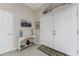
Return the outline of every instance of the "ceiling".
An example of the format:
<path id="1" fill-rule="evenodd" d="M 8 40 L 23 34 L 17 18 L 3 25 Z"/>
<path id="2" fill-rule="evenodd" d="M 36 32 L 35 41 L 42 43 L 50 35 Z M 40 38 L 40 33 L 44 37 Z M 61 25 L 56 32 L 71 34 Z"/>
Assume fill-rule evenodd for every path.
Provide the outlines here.
<path id="1" fill-rule="evenodd" d="M 43 5 L 45 3 L 24 3 L 24 4 L 33 9 L 36 9 Z"/>

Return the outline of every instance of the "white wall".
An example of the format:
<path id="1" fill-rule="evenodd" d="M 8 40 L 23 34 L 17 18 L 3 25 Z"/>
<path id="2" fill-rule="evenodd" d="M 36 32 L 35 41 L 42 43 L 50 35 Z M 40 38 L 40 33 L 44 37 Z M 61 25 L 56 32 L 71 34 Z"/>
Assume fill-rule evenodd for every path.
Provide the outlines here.
<path id="1" fill-rule="evenodd" d="M 37 9 L 36 10 L 35 15 L 36 13 L 36 20 L 34 21 L 39 21 L 41 16 L 42 16 L 42 13 L 44 10 L 45 9 L 51 4 L 49 3 L 47 3 Z M 40 43 L 40 29 L 36 29 L 37 42 L 38 43 Z"/>
<path id="2" fill-rule="evenodd" d="M 32 22 L 32 24 L 34 29 L 34 24 L 35 20 L 34 22 L 35 19 L 34 10 L 32 10 L 32 9 L 28 7 L 23 4 L 19 3 L 15 4 L 16 3 L 0 3 L 0 8 L 1 10 L 5 10 L 13 13 L 14 15 L 14 43 L 13 47 L 16 48 L 17 48 L 17 41 L 19 34 L 20 27 L 19 24 L 20 26 L 19 22 L 21 22 L 18 20 L 25 19 L 23 20 L 28 20 Z M 25 28 L 25 30 L 26 30 L 26 29 Z M 28 33 L 29 33 L 29 32 L 28 31 Z"/>

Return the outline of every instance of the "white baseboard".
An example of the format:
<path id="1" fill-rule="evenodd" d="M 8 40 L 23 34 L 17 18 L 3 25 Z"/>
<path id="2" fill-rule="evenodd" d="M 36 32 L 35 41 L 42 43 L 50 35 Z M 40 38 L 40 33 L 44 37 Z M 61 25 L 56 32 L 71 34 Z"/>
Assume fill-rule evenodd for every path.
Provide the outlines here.
<path id="1" fill-rule="evenodd" d="M 40 42 L 36 42 L 36 44 L 41 44 L 39 45 L 43 44 Z"/>
<path id="2" fill-rule="evenodd" d="M 4 50 L 1 54 L 0 52 L 0 55 L 13 51 L 18 49 L 17 48 L 13 48 L 9 50 L 8 50 L 4 52 Z"/>
<path id="3" fill-rule="evenodd" d="M 17 48 L 13 48 L 11 51 L 17 50 Z"/>

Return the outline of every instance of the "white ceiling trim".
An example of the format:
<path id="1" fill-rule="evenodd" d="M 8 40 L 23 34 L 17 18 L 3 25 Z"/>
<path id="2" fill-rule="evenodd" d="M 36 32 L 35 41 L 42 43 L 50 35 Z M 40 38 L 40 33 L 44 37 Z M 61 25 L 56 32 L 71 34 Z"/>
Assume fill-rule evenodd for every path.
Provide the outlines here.
<path id="1" fill-rule="evenodd" d="M 24 3 L 25 5 L 33 9 L 36 9 L 43 5 L 45 3 Z"/>

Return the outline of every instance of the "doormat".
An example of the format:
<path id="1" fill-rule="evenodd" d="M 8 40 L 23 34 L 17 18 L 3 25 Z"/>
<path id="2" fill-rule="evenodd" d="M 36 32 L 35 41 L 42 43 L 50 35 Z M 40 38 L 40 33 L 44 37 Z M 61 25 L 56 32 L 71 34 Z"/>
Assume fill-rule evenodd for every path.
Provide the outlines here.
<path id="1" fill-rule="evenodd" d="M 39 50 L 49 55 L 50 56 L 70 56 L 66 54 L 58 51 L 54 49 L 48 47 L 44 45 L 41 45 L 41 46 L 37 48 Z"/>

